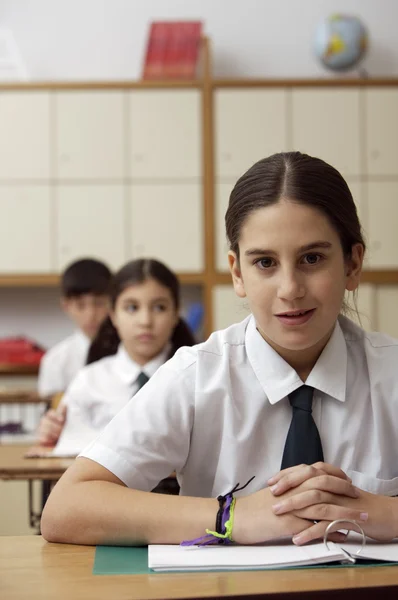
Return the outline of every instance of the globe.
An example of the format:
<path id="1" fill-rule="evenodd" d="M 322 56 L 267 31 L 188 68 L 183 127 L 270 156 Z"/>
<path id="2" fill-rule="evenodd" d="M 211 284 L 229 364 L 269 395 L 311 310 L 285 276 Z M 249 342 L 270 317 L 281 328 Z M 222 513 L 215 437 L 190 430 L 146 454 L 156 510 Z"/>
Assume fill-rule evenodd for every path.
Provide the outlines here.
<path id="1" fill-rule="evenodd" d="M 368 47 L 369 41 L 367 30 L 358 18 L 354 16 L 342 15 L 332 15 L 319 25 L 316 31 L 315 40 L 315 53 L 324 66 L 332 70 L 339 71 L 346 70 L 356 66 L 364 56 Z"/>

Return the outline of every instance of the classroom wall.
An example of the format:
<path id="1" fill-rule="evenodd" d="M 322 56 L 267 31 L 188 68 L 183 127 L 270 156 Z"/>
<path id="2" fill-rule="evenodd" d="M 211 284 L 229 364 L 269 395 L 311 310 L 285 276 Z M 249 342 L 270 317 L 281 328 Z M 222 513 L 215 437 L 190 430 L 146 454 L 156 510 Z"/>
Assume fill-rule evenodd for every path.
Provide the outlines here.
<path id="1" fill-rule="evenodd" d="M 341 12 L 359 15 L 371 30 L 371 51 L 365 65 L 371 75 L 398 75 L 398 37 L 395 32 L 398 21 L 398 2 L 393 0 L 246 0 L 241 2 L 228 0 L 56 0 L 1 0 L 0 5 L 0 26 L 11 27 L 32 79 L 134 79 L 139 78 L 149 21 L 156 19 L 199 18 L 205 20 L 205 30 L 212 40 L 214 52 L 214 68 L 216 76 L 307 77 L 328 76 L 312 54 L 314 29 L 319 21 L 330 14 Z"/>
<path id="2" fill-rule="evenodd" d="M 398 2 L 394 0 L 280 0 L 248 0 L 238 3 L 227 0 L 73 0 L 1 0 L 0 5 L 0 27 L 11 28 L 31 79 L 44 80 L 137 79 L 140 75 L 148 25 L 152 19 L 175 18 L 202 18 L 205 22 L 205 32 L 212 38 L 215 76 L 280 77 L 308 77 L 333 76 L 321 68 L 312 53 L 313 30 L 322 18 L 336 11 L 358 14 L 371 30 L 371 50 L 365 65 L 371 75 L 398 75 L 398 38 L 395 33 L 398 20 Z M 0 336 L 24 334 L 32 336 L 45 346 L 50 346 L 70 333 L 72 326 L 59 310 L 57 289 L 2 289 L 0 293 Z M 29 314 L 23 307 L 29 296 Z"/>

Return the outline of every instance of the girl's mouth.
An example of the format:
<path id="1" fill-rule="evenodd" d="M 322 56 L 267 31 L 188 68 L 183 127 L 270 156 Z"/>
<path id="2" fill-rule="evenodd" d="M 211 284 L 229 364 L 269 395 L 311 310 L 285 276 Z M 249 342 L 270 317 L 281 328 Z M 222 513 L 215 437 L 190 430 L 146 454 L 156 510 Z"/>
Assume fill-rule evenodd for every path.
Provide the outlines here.
<path id="1" fill-rule="evenodd" d="M 310 320 L 314 313 L 316 309 L 304 309 L 293 311 L 288 311 L 275 315 L 279 320 L 281 322 L 285 325 L 291 326 L 300 325 L 306 323 Z"/>

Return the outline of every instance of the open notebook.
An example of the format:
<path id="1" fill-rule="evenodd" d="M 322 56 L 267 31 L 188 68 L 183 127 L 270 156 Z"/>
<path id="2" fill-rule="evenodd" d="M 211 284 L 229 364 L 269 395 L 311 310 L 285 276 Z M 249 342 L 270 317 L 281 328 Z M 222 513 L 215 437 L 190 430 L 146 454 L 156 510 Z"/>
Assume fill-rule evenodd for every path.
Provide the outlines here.
<path id="1" fill-rule="evenodd" d="M 197 547 L 199 546 L 182 547 L 178 545 L 149 545 L 148 550 L 148 567 L 156 571 L 166 571 L 235 570 L 259 570 L 326 564 L 334 562 L 349 563 L 364 560 L 373 560 L 387 562 L 398 562 L 398 541 L 387 543 L 379 543 L 368 540 L 366 545 L 358 556 L 356 552 L 361 548 L 361 535 L 351 534 L 348 541 L 340 546 L 331 542 L 326 546 L 323 542 L 302 546 L 294 546 L 291 541 L 283 541 L 276 543 L 252 546 L 228 546 L 218 545 Z"/>

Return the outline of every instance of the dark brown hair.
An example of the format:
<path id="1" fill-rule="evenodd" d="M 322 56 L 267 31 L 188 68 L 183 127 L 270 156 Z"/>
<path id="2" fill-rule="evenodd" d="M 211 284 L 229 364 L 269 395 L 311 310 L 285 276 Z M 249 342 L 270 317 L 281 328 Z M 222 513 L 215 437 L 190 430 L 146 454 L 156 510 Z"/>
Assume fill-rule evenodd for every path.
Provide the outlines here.
<path id="1" fill-rule="evenodd" d="M 63 297 L 68 298 L 75 298 L 87 294 L 92 294 L 98 296 L 105 295 L 109 295 L 111 286 L 112 274 L 110 270 L 103 262 L 89 258 L 84 258 L 70 264 L 64 271 L 61 278 L 61 292 Z"/>
<path id="2" fill-rule="evenodd" d="M 231 193 L 228 207 L 225 218 L 226 231 L 231 250 L 235 252 L 239 260 L 239 241 L 242 228 L 247 218 L 253 211 L 278 203 L 282 197 L 312 207 L 324 214 L 339 236 L 345 259 L 350 258 L 353 245 L 359 243 L 366 247 L 361 226 L 354 201 L 346 181 L 336 169 L 322 160 L 299 152 L 276 153 L 257 162 L 238 180 Z"/>
<path id="3" fill-rule="evenodd" d="M 112 307 L 114 308 L 118 297 L 127 288 L 133 285 L 142 283 L 149 279 L 153 279 L 170 290 L 174 303 L 177 312 L 180 307 L 180 285 L 177 277 L 166 265 L 154 259 L 140 259 L 129 262 L 125 265 L 114 275 L 111 296 Z M 87 365 L 106 356 L 115 355 L 121 340 L 109 316 L 102 324 L 89 349 L 87 360 Z M 183 346 L 191 346 L 195 344 L 194 336 L 184 320 L 180 318 L 174 330 L 170 341 L 172 346 L 169 357 L 173 356 L 177 349 Z"/>

